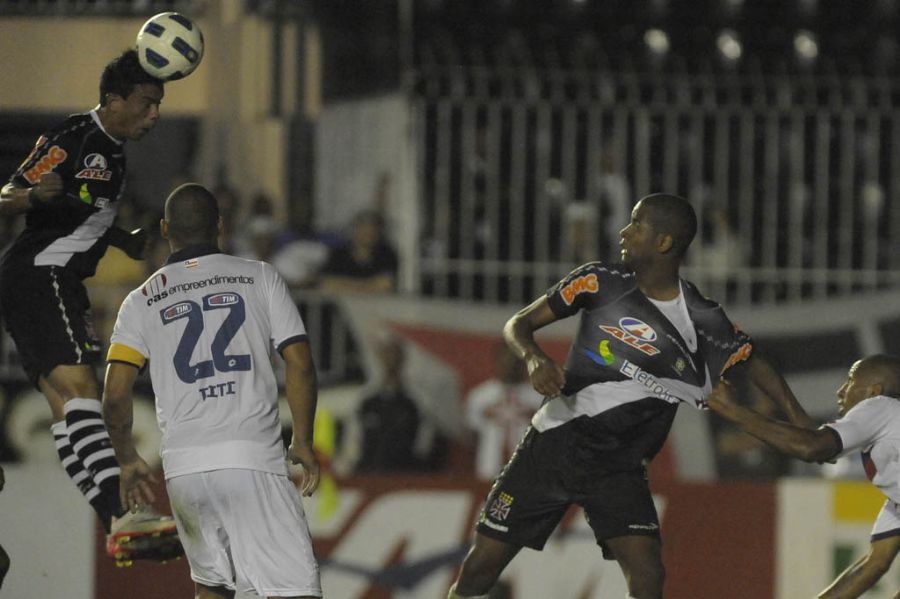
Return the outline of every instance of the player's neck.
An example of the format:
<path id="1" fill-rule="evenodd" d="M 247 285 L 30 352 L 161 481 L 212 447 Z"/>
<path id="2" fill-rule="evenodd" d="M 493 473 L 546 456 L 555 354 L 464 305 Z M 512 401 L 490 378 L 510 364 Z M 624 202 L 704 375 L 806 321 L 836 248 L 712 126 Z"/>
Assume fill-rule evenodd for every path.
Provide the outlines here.
<path id="1" fill-rule="evenodd" d="M 645 268 L 635 272 L 636 280 L 638 287 L 644 295 L 654 300 L 665 301 L 671 300 L 677 298 L 680 293 L 680 281 L 678 268 L 672 268 L 667 265 L 661 265 L 653 267 Z"/>

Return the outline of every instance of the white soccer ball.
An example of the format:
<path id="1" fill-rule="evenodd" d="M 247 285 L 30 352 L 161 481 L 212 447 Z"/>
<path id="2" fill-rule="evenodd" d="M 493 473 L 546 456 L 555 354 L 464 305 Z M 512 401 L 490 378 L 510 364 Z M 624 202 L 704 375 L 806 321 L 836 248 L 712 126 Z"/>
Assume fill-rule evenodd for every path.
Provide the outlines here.
<path id="1" fill-rule="evenodd" d="M 204 47 L 203 35 L 197 24 L 189 18 L 177 12 L 163 12 L 152 17 L 144 23 L 137 36 L 136 47 L 142 68 L 154 77 L 164 81 L 170 81 L 184 78 L 194 71 L 200 63 L 203 55 Z"/>

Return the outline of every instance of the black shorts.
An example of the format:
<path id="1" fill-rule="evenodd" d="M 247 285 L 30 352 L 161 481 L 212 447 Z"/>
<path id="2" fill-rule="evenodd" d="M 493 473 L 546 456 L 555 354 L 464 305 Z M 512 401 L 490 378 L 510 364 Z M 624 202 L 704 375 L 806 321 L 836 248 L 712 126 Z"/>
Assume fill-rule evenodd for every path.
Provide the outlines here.
<path id="1" fill-rule="evenodd" d="M 563 425 L 543 432 L 530 428 L 508 464 L 503 469 L 491 488 L 476 528 L 478 532 L 500 541 L 541 550 L 571 504 L 583 507 L 589 524 L 606 559 L 614 559 L 603 541 L 616 537 L 637 535 L 659 537 L 659 522 L 644 468 L 639 466 L 629 470 L 598 473 L 596 468 L 582 469 L 573 458 L 572 440 L 567 426 Z"/>
<path id="2" fill-rule="evenodd" d="M 47 375 L 58 365 L 98 364 L 101 358 L 101 344 L 93 328 L 88 294 L 81 280 L 60 267 L 47 266 L 14 271 L 6 270 L 0 282 L 0 305 L 5 327 L 13 339 L 21 362 L 30 381 L 36 386 L 39 377 Z"/>

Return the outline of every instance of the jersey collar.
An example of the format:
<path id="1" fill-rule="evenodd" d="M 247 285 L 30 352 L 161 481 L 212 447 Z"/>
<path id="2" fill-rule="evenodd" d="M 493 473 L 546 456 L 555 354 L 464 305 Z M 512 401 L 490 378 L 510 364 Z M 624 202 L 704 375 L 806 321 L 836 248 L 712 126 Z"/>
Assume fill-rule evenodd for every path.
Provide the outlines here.
<path id="1" fill-rule="evenodd" d="M 88 112 L 95 123 L 104 133 L 107 137 L 115 143 L 120 146 L 124 145 L 124 140 L 120 140 L 115 137 L 108 132 L 103 125 L 99 117 L 98 109 L 99 110 L 101 105 L 99 105 L 92 110 Z"/>
<path id="2" fill-rule="evenodd" d="M 211 254 L 221 253 L 221 250 L 217 246 L 201 244 L 189 246 L 171 254 L 166 262 L 167 265 Z"/>

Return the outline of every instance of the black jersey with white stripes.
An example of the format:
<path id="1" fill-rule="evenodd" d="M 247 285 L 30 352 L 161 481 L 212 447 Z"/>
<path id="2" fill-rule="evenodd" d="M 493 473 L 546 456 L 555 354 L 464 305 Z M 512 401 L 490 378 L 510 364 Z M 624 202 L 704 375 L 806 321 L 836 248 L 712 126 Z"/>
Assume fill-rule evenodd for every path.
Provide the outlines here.
<path id="1" fill-rule="evenodd" d="M 717 303 L 702 296 L 690 282 L 681 279 L 674 323 L 658 306 L 664 302 L 655 302 L 644 295 L 636 284 L 634 271 L 625 265 L 594 262 L 580 266 L 547 292 L 549 306 L 559 319 L 580 314 L 580 324 L 565 365 L 566 385 L 561 395 L 547 399 L 531 422 L 540 431 L 583 418 L 590 422 L 582 423 L 601 437 L 615 436 L 615 430 L 635 439 L 635 426 L 656 419 L 660 423 L 658 432 L 646 436 L 648 447 L 657 448 L 664 438 L 672 417 L 663 407 L 686 403 L 700 409 L 705 408 L 705 399 L 720 376 L 728 367 L 749 357 L 753 347 L 750 338 L 734 326 Z"/>
<path id="2" fill-rule="evenodd" d="M 2 258 L 2 270 L 18 270 L 35 266 L 61 266 L 83 279 L 92 276 L 107 247 L 106 234 L 115 219 L 117 202 L 124 188 L 125 174 L 125 159 L 122 142 L 115 139 L 102 128 L 96 109 L 86 113 L 73 115 L 41 136 L 30 154 L 11 177 L 10 182 L 19 187 L 30 187 L 37 183 L 43 173 L 56 172 L 63 178 L 64 194 L 40 205 L 26 214 L 25 228 Z"/>

